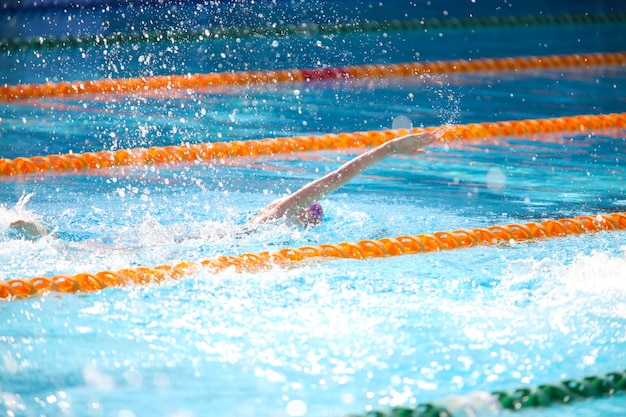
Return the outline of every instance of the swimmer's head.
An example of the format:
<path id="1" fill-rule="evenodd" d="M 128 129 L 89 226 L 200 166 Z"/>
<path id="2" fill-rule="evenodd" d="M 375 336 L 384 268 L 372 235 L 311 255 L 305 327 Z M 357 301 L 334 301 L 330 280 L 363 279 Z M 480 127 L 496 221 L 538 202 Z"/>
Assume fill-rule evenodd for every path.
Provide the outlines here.
<path id="1" fill-rule="evenodd" d="M 9 225 L 9 233 L 12 238 L 31 240 L 35 240 L 41 237 L 47 233 L 46 229 L 40 224 L 34 221 L 22 220 L 18 220 L 13 222 Z"/>
<path id="2" fill-rule="evenodd" d="M 305 226 L 309 226 L 318 225 L 323 222 L 323 210 L 321 204 L 317 203 L 314 203 L 306 209 L 302 210 L 298 215 L 298 220 Z"/>

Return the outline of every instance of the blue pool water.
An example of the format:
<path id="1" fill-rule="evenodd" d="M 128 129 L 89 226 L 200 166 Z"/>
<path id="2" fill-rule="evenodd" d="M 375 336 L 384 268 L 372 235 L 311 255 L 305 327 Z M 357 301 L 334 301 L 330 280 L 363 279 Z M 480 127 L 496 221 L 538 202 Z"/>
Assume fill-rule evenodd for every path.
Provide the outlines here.
<path id="1" fill-rule="evenodd" d="M 623 370 L 626 358 L 626 235 L 622 231 L 372 260 L 323 260 L 257 273 L 202 273 L 158 285 L 117 288 L 86 294 L 56 294 L 0 303 L 0 414 L 10 416 L 335 416 L 441 400 L 449 396 L 513 389 Z M 317 229 L 265 225 L 249 235 L 240 225 L 269 202 L 342 164 L 363 150 L 321 151 L 190 164 L 0 177 L 0 279 L 93 272 L 303 246 L 625 211 L 626 142 L 624 129 L 584 135 L 551 134 L 438 144 L 424 155 L 389 158 L 323 200 L 326 222 Z M 602 67 L 330 82 L 39 99 L 0 104 L 0 158 L 26 156 L 392 128 L 409 120 L 415 126 L 623 112 L 626 107 L 626 67 Z M 585 25 L 442 29 L 433 34 L 417 30 L 242 39 L 196 42 L 112 45 L 103 47 L 0 51 L 0 82 L 8 84 L 160 74 L 278 68 L 296 68 L 483 57 L 619 51 L 624 43 L 624 23 Z M 103 13 L 99 1 L 70 19 L 52 2 L 47 9 L 7 7 L 0 14 L 9 23 L 0 30 L 1 38 L 140 30 L 152 19 L 152 29 L 243 25 L 355 22 L 366 20 L 600 12 L 624 12 L 618 3 L 538 5 L 495 2 L 425 5 L 358 2 L 353 10 L 343 3 L 318 2 L 245 5 L 237 2 L 198 6 L 144 6 L 114 3 Z M 626 398 L 622 396 L 527 411 L 524 416 L 622 416 L 626 407 Z M 19 215 L 40 219 L 54 234 L 34 242 L 13 239 L 6 226 Z"/>

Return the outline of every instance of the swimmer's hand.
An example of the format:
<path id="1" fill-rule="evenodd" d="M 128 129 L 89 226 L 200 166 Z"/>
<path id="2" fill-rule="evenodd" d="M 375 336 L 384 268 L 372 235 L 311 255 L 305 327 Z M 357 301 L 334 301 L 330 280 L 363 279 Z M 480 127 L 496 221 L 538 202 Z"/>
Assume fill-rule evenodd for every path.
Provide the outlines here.
<path id="1" fill-rule="evenodd" d="M 405 154 L 409 155 L 423 152 L 422 148 L 426 147 L 436 142 L 443 133 L 443 129 L 439 128 L 431 131 L 407 135 L 393 139 L 387 143 L 392 153 Z"/>
<path id="2" fill-rule="evenodd" d="M 26 239 L 31 240 L 35 240 L 46 234 L 47 232 L 43 226 L 32 221 L 19 220 L 10 224 L 9 227 L 14 231 L 20 234 L 20 236 Z"/>

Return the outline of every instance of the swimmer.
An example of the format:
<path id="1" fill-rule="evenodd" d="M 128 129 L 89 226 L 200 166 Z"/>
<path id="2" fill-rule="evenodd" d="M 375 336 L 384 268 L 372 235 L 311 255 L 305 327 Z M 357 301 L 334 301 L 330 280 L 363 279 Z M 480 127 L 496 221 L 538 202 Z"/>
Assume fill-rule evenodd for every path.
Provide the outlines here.
<path id="1" fill-rule="evenodd" d="M 408 155 L 422 153 L 422 148 L 431 145 L 444 133 L 444 128 L 417 134 L 411 134 L 396 138 L 366 152 L 346 163 L 336 170 L 320 178 L 309 183 L 294 193 L 272 203 L 265 208 L 248 222 L 250 226 L 275 221 L 286 221 L 292 223 L 298 223 L 306 227 L 321 224 L 323 219 L 323 210 L 321 205 L 316 201 L 339 188 L 371 166 L 394 154 L 404 154 Z M 47 233 L 44 227 L 36 221 L 24 220 L 18 220 L 8 225 L 11 229 L 26 239 L 34 240 Z"/>

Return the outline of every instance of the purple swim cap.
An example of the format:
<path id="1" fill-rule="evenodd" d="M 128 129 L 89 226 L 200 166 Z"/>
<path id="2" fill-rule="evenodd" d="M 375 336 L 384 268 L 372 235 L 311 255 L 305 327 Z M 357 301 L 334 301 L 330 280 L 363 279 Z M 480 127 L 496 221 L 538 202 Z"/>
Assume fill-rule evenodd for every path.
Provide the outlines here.
<path id="1" fill-rule="evenodd" d="M 303 210 L 298 214 L 298 218 L 301 223 L 305 226 L 320 225 L 323 221 L 323 211 L 322 207 L 319 203 L 315 203 Z"/>
<path id="2" fill-rule="evenodd" d="M 308 209 L 309 213 L 317 217 L 322 217 L 323 214 L 323 210 L 321 204 L 317 203 L 313 203 Z"/>

